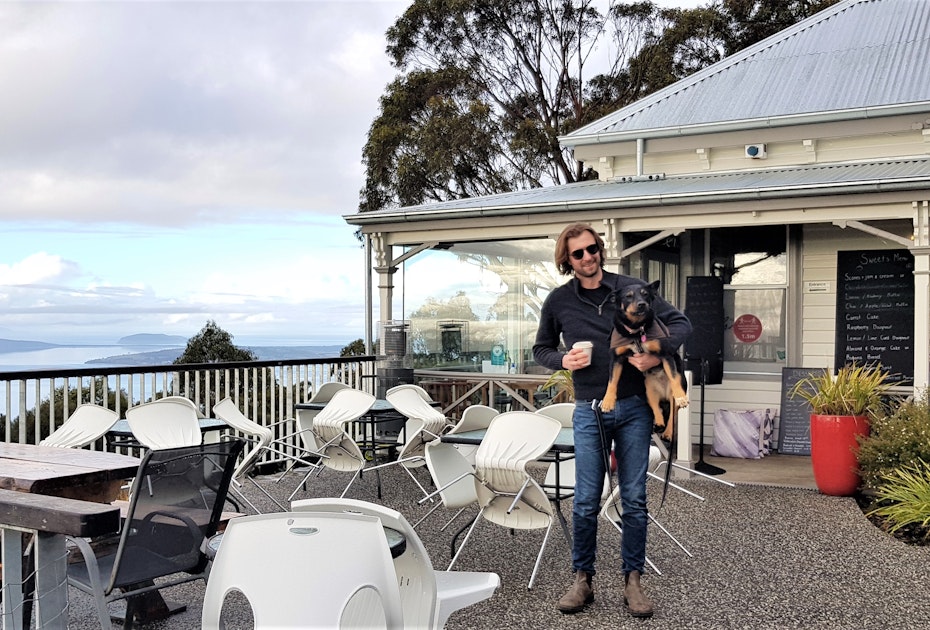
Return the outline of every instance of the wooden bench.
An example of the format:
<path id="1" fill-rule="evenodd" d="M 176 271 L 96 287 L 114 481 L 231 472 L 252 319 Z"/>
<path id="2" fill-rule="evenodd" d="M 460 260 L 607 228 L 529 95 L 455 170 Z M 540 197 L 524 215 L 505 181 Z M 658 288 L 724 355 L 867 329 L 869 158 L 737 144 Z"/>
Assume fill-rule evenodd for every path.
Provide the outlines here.
<path id="1" fill-rule="evenodd" d="M 118 508 L 112 505 L 65 498 L 0 489 L 0 524 L 9 525 L 28 530 L 84 537 L 92 537 L 118 532 L 120 524 L 120 513 Z"/>
<path id="2" fill-rule="evenodd" d="M 3 574 L 2 597 L 4 608 L 3 627 L 21 627 L 15 617 L 24 606 L 23 579 L 23 558 L 26 536 L 31 534 L 35 568 L 36 626 L 45 628 L 66 629 L 68 617 L 67 568 L 66 535 L 81 537 L 101 536 L 117 532 L 120 525 L 119 508 L 107 504 L 0 489 L 0 529 L 4 530 L 2 540 Z"/>

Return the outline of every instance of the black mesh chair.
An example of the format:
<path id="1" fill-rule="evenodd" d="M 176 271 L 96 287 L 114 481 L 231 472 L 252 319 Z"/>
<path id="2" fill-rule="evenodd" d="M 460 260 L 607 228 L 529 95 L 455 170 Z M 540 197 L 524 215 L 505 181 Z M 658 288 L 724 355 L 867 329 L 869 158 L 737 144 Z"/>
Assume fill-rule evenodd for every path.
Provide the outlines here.
<path id="1" fill-rule="evenodd" d="M 68 581 L 70 585 L 94 596 L 102 629 L 112 628 L 107 605 L 112 601 L 127 598 L 125 629 L 132 626 L 138 596 L 169 586 L 205 578 L 208 560 L 203 550 L 205 541 L 217 532 L 233 473 L 245 443 L 239 438 L 212 444 L 149 451 L 145 454 L 133 483 L 127 512 L 117 544 L 94 551 L 90 542 L 82 538 L 70 538 L 80 551 L 82 558 L 68 567 Z"/>

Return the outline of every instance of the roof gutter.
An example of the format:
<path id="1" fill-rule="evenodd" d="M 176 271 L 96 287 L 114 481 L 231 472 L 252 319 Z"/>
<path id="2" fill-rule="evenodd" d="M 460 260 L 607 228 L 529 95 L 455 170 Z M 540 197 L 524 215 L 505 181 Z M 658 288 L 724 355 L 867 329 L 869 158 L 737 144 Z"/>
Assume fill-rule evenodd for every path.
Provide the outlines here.
<path id="1" fill-rule="evenodd" d="M 844 194 L 881 193 L 914 190 L 925 190 L 930 184 L 930 175 L 888 181 L 828 183 L 747 188 L 736 191 L 713 191 L 614 197 L 601 199 L 521 204 L 505 204 L 409 211 L 402 209 L 372 213 L 359 213 L 343 216 L 344 220 L 351 225 L 363 226 L 390 223 L 411 223 L 437 220 L 524 215 L 528 213 L 541 214 L 564 212 L 600 210 L 614 210 L 623 208 L 673 206 L 707 203 L 720 203 L 795 198 L 803 196 L 817 197 Z"/>
<path id="2" fill-rule="evenodd" d="M 635 129 L 617 132 L 604 132 L 576 135 L 570 134 L 558 137 L 558 141 L 563 148 L 646 139 L 677 137 L 691 135 L 753 130 L 808 124 L 836 122 L 930 112 L 930 101 L 920 101 L 912 103 L 797 114 L 759 118 L 703 123 L 646 129 Z"/>

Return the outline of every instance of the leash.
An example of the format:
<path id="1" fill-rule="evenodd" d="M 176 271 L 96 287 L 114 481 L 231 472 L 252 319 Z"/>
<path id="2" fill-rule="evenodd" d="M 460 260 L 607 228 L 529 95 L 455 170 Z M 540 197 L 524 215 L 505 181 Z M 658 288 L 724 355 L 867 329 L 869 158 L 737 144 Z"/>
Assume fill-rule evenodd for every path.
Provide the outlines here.
<path id="1" fill-rule="evenodd" d="M 669 400 L 670 410 L 670 416 L 668 422 L 672 422 L 672 431 L 668 455 L 666 459 L 666 468 L 663 486 L 662 496 L 659 509 L 663 508 L 670 482 L 671 471 L 675 461 L 677 449 L 677 415 L 678 409 L 673 399 Z"/>
<path id="2" fill-rule="evenodd" d="M 609 487 L 608 500 L 613 494 L 614 488 L 613 479 L 613 475 L 610 468 L 610 449 L 608 446 L 599 400 L 592 400 L 591 406 L 594 412 L 598 427 L 601 446 L 601 452 L 608 480 L 608 489 Z M 614 503 L 613 508 L 617 515 L 618 519 L 622 517 L 619 504 L 619 495 Z"/>

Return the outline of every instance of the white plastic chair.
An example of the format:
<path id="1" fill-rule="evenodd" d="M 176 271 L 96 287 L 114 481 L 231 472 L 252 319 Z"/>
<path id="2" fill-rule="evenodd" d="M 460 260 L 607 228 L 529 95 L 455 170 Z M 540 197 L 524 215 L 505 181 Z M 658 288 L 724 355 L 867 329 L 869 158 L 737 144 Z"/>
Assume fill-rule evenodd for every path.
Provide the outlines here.
<path id="1" fill-rule="evenodd" d="M 557 403 L 538 408 L 535 413 L 548 416 L 559 420 L 564 428 L 573 428 L 573 415 L 575 408 L 575 403 Z"/>
<path id="2" fill-rule="evenodd" d="M 296 449 L 298 453 L 297 457 L 290 456 L 291 461 L 285 473 L 280 477 L 279 481 L 298 464 L 310 464 L 305 458 L 316 458 L 318 454 L 318 445 L 312 431 L 313 420 L 320 413 L 321 409 L 299 409 L 296 413 L 296 418 L 291 418 L 274 423 L 269 427 L 274 431 L 276 426 L 288 424 L 293 425 L 293 431 L 273 440 L 278 446 L 292 451 Z M 307 403 L 317 403 L 324 404 L 329 402 L 337 391 L 351 387 L 341 382 L 328 382 L 320 385 Z M 301 446 L 294 446 L 294 436 L 299 439 Z M 276 453 L 281 449 L 276 448 Z"/>
<path id="3" fill-rule="evenodd" d="M 313 420 L 312 430 L 318 449 L 320 467 L 312 469 L 305 476 L 288 498 L 291 502 L 294 496 L 313 473 L 325 468 L 340 472 L 351 472 L 356 474 L 366 466 L 366 460 L 362 450 L 347 430 L 347 425 L 367 413 L 376 400 L 374 396 L 366 392 L 352 388 L 335 391 L 332 398 Z M 348 484 L 342 494 L 343 497 L 348 489 Z"/>
<path id="4" fill-rule="evenodd" d="M 557 485 L 559 489 L 559 497 L 563 494 L 561 490 L 565 490 L 565 494 L 569 494 L 573 491 L 575 484 L 575 464 L 574 457 L 570 455 L 565 459 L 561 459 L 557 462 L 553 462 L 548 466 L 543 485 L 551 499 L 555 500 L 556 496 L 554 492 Z M 535 413 L 556 419 L 561 423 L 562 428 L 572 428 L 575 403 L 558 403 L 536 409 Z"/>
<path id="5" fill-rule="evenodd" d="M 166 398 L 138 405 L 127 409 L 126 418 L 135 439 L 144 446 L 151 449 L 164 449 L 198 445 L 202 443 L 202 435 L 195 406 L 188 400 L 188 404 Z"/>
<path id="6" fill-rule="evenodd" d="M 404 626 L 408 628 L 443 628 L 451 613 L 489 598 L 493 595 L 500 583 L 499 575 L 486 572 L 435 571 L 426 549 L 417 533 L 401 513 L 377 504 L 350 499 L 319 498 L 292 502 L 293 512 L 312 511 L 358 513 L 378 517 L 383 525 L 401 532 L 406 537 L 406 551 L 393 560 L 397 581 L 400 585 L 400 596 L 403 610 Z"/>
<path id="7" fill-rule="evenodd" d="M 198 418 L 203 418 L 204 414 L 200 410 L 196 403 L 188 398 L 183 396 L 175 395 L 171 395 L 155 399 L 151 402 L 166 403 L 168 404 L 173 403 L 190 406 L 197 414 Z"/>
<path id="8" fill-rule="evenodd" d="M 487 429 L 491 421 L 495 417 L 501 413 L 498 410 L 492 407 L 486 405 L 476 404 L 465 408 L 459 421 L 448 432 L 448 434 L 462 433 L 469 431 Z M 477 445 L 472 445 L 456 444 L 455 446 L 472 466 L 474 466 L 475 460 L 475 454 L 477 450 Z"/>
<path id="9" fill-rule="evenodd" d="M 41 441 L 39 445 L 67 448 L 79 448 L 92 443 L 104 436 L 118 419 L 118 415 L 115 411 L 93 404 L 83 404 L 78 406 L 65 422 L 50 435 Z"/>
<path id="10" fill-rule="evenodd" d="M 477 508 L 478 499 L 472 475 L 475 471 L 473 466 L 455 445 L 436 441 L 426 445 L 425 450 L 426 463 L 436 489 L 441 501 L 432 507 L 413 527 L 417 527 L 440 507 L 444 507 L 448 510 L 458 510 L 439 530 L 444 531 L 466 508 L 473 505 Z"/>
<path id="11" fill-rule="evenodd" d="M 202 629 L 215 630 L 226 627 L 221 621 L 222 604 L 231 591 L 240 591 L 250 603 L 256 628 L 292 628 L 313 626 L 323 628 L 356 627 L 401 628 L 404 622 L 400 593 L 392 560 L 382 525 L 378 518 L 361 514 L 335 513 L 282 512 L 237 518 L 229 522 L 216 555 L 206 589 L 202 611 Z"/>
<path id="12" fill-rule="evenodd" d="M 492 421 L 476 454 L 475 485 L 480 511 L 449 566 L 450 571 L 461 554 L 478 523 L 483 519 L 509 529 L 547 529 L 529 581 L 528 589 L 532 588 L 551 529 L 553 518 L 553 509 L 548 496 L 527 470 L 527 465 L 549 451 L 562 428 L 561 423 L 553 418 L 526 411 L 513 411 L 500 414 Z"/>
<path id="13" fill-rule="evenodd" d="M 228 397 L 215 404 L 213 408 L 214 415 L 223 421 L 247 440 L 253 447 L 244 454 L 241 462 L 234 471 L 231 488 L 237 496 L 244 502 L 256 513 L 261 513 L 254 505 L 239 489 L 244 479 L 248 479 L 254 486 L 282 510 L 287 508 L 279 502 L 269 493 L 251 478 L 248 474 L 254 466 L 263 450 L 267 450 L 273 436 L 271 429 L 260 425 L 245 416 L 239 409 L 237 403 Z"/>
<path id="14" fill-rule="evenodd" d="M 402 384 L 389 389 L 385 394 L 385 398 L 397 412 L 408 418 L 404 432 L 405 440 L 396 460 L 364 469 L 376 471 L 388 466 L 400 465 L 425 496 L 429 494 L 409 469 L 425 465 L 424 449 L 425 445 L 437 439 L 451 426 L 443 413 L 430 404 L 431 398 L 423 388 L 412 384 Z M 345 490 L 354 482 L 361 470 L 360 468 Z"/>

